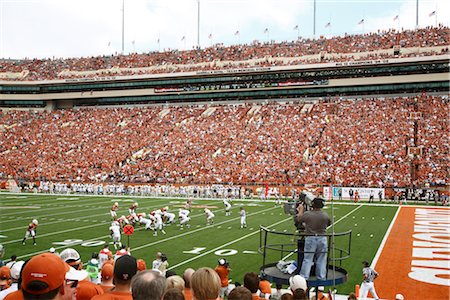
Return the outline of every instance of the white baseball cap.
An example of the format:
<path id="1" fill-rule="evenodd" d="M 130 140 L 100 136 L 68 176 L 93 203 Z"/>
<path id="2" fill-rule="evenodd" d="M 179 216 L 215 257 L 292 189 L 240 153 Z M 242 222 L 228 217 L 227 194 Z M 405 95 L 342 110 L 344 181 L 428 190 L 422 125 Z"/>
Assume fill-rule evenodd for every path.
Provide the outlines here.
<path id="1" fill-rule="evenodd" d="M 66 272 L 65 279 L 69 280 L 73 280 L 80 281 L 86 279 L 88 276 L 88 274 L 86 270 L 76 270 L 75 268 L 71 267 L 70 267 L 69 271 Z"/>
<path id="2" fill-rule="evenodd" d="M 60 253 L 60 258 L 66 263 L 71 260 L 75 262 L 76 261 L 80 260 L 80 255 L 75 249 L 71 248 L 67 248 Z"/>
<path id="3" fill-rule="evenodd" d="M 293 291 L 298 290 L 296 289 L 301 289 L 305 291 L 307 290 L 307 283 L 305 279 L 305 278 L 300 275 L 297 275 L 290 277 L 289 280 L 290 289 Z"/>
<path id="4" fill-rule="evenodd" d="M 11 278 L 17 280 L 19 279 L 21 270 L 25 262 L 23 261 L 16 261 L 12 266 L 10 272 Z"/>
<path id="5" fill-rule="evenodd" d="M 404 296 L 401 294 L 396 294 L 395 299 L 396 300 L 404 300 Z"/>

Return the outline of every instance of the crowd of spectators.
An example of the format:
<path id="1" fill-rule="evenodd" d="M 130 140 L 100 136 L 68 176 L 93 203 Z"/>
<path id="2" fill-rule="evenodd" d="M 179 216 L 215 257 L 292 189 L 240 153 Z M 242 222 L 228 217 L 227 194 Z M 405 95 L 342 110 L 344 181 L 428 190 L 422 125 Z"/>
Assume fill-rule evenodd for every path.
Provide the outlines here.
<path id="1" fill-rule="evenodd" d="M 289 284 L 284 290 L 282 285 L 278 284 L 272 287 L 271 283 L 261 278 L 257 273 L 248 272 L 239 280 L 230 285 L 228 273 L 225 277 L 227 289 L 225 293 L 222 292 L 224 286 L 220 270 L 207 267 L 203 267 L 196 270 L 188 267 L 179 277 L 173 269 L 164 273 L 157 268 L 147 268 L 145 261 L 141 259 L 137 259 L 128 251 L 122 255 L 119 250 L 115 255 L 105 246 L 96 257 L 103 255 L 105 259 L 95 260 L 97 271 L 95 276 L 91 277 L 90 262 L 87 267 L 83 266 L 82 257 L 75 249 L 68 248 L 59 253 L 53 251 L 39 254 L 26 261 L 11 261 L 11 267 L 0 265 L 1 279 L 7 283 L 1 286 L 0 300 L 31 300 L 36 299 L 69 300 L 185 300 L 261 300 L 270 299 L 274 300 L 287 299 L 303 300 L 316 299 L 329 299 L 330 295 L 325 293 L 323 286 L 315 291 L 309 287 L 306 279 L 299 275 L 292 275 L 289 279 Z"/>
<path id="2" fill-rule="evenodd" d="M 7 112 L 0 114 L 0 177 L 7 178 L 72 182 L 72 189 L 93 190 L 99 186 L 76 185 L 83 183 L 111 183 L 124 182 L 174 184 L 228 184 L 262 183 L 281 184 L 322 184 L 331 182 L 345 186 L 361 186 L 384 187 L 406 186 L 411 184 L 411 158 L 408 154 L 408 147 L 414 146 L 414 121 L 410 115 L 416 108 L 411 103 L 416 97 L 373 99 L 338 99 L 314 104 L 288 103 L 245 104 L 220 106 L 156 107 L 57 110 L 52 112 Z M 419 170 L 416 184 L 448 184 L 449 146 L 447 118 L 450 106 L 448 96 L 418 96 L 419 109 L 423 111 L 419 124 L 418 147 L 423 150 L 419 159 Z M 103 194 L 124 186 L 101 186 Z M 67 186 L 59 185 L 58 189 L 64 190 Z"/>
<path id="3" fill-rule="evenodd" d="M 406 47 L 426 48 L 440 46 L 446 46 L 450 44 L 448 27 L 440 25 L 439 27 L 429 27 L 413 30 L 390 30 L 364 34 L 338 36 L 330 38 L 321 37 L 317 39 L 310 39 L 302 38 L 292 42 L 270 43 L 255 42 L 250 44 L 226 46 L 218 45 L 202 49 L 185 50 L 169 50 L 161 52 L 153 52 L 141 54 L 134 53 L 126 55 L 118 55 L 78 58 L 58 59 L 40 59 L 2 60 L 0 65 L 0 78 L 7 80 L 47 80 L 80 77 L 101 77 L 115 75 L 131 75 L 151 73 L 165 73 L 249 67 L 261 66 L 294 65 L 309 63 L 335 62 L 400 57 L 431 55 L 448 53 L 448 47 L 437 51 L 425 49 L 419 53 L 404 52 L 399 54 L 389 53 L 379 53 L 375 51 L 391 49 L 395 46 Z M 8 73 L 16 73 L 17 76 L 1 76 Z M 364 52 L 364 55 L 350 55 Z"/>

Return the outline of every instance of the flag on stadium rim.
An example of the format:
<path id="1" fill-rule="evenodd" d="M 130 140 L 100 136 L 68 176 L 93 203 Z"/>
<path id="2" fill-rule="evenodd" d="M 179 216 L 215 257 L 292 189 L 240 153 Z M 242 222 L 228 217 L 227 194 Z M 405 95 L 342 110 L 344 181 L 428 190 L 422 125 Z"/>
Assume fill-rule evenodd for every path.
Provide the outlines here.
<path id="1" fill-rule="evenodd" d="M 238 29 L 234 34 L 235 35 L 240 35 L 238 34 L 240 33 Z"/>
<path id="2" fill-rule="evenodd" d="M 264 33 L 268 33 L 269 29 L 267 28 L 265 28 Z"/>
<path id="3" fill-rule="evenodd" d="M 434 16 L 435 14 L 436 16 L 436 11 L 434 11 L 430 13 L 429 16 L 430 17 Z"/>
<path id="4" fill-rule="evenodd" d="M 329 21 L 325 26 L 325 28 L 331 27 L 331 23 Z"/>
<path id="5" fill-rule="evenodd" d="M 296 26 L 292 29 L 294 30 L 298 30 L 299 28 L 299 26 L 298 25 L 294 25 Z"/>
<path id="6" fill-rule="evenodd" d="M 361 19 L 358 23 L 358 25 L 364 24 L 364 19 Z"/>
<path id="7" fill-rule="evenodd" d="M 398 20 L 399 19 L 399 15 L 396 15 L 393 20 L 394 21 Z"/>
<path id="8" fill-rule="evenodd" d="M 181 39 L 181 41 L 184 41 L 186 38 L 184 35 Z"/>
<path id="9" fill-rule="evenodd" d="M 212 33 L 210 33 L 208 37 L 210 39 L 212 39 Z"/>

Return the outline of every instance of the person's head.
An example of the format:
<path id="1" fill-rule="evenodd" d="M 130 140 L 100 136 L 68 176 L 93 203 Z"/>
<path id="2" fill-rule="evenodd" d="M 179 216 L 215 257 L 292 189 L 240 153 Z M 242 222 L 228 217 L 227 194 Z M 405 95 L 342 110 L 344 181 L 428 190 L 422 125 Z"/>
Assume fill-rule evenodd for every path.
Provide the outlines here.
<path id="1" fill-rule="evenodd" d="M 401 294 L 396 294 L 395 299 L 396 300 L 404 300 L 404 296 Z"/>
<path id="2" fill-rule="evenodd" d="M 252 298 L 252 293 L 246 287 L 240 286 L 235 288 L 229 293 L 229 294 L 227 298 L 229 300 L 251 300 Z"/>
<path id="3" fill-rule="evenodd" d="M 357 297 L 355 293 L 350 293 L 347 299 L 348 300 L 357 300 Z"/>
<path id="4" fill-rule="evenodd" d="M 293 299 L 296 300 L 307 300 L 306 291 L 300 288 L 299 288 L 294 291 L 293 292 Z"/>
<path id="5" fill-rule="evenodd" d="M 12 255 L 10 258 L 11 261 L 16 261 L 17 257 L 16 255 Z"/>
<path id="6" fill-rule="evenodd" d="M 296 291 L 297 289 L 301 289 L 305 291 L 307 290 L 307 283 L 305 279 L 305 278 L 300 275 L 296 275 L 289 278 L 289 282 L 290 288 L 292 292 Z"/>
<path id="7" fill-rule="evenodd" d="M 258 275 L 259 274 L 257 274 L 253 272 L 249 272 L 244 275 L 244 286 L 248 289 L 249 289 L 252 294 L 256 293 L 259 288 L 260 279 Z"/>
<path id="8" fill-rule="evenodd" d="M 103 289 L 99 286 L 89 281 L 80 281 L 77 288 L 76 293 L 76 300 L 89 300 L 93 297 L 104 293 Z"/>
<path id="9" fill-rule="evenodd" d="M 268 299 L 270 297 L 271 293 L 271 285 L 269 281 L 265 280 L 260 280 L 259 286 L 259 290 L 263 293 L 265 298 Z"/>
<path id="10" fill-rule="evenodd" d="M 317 197 L 313 199 L 311 204 L 312 204 L 313 209 L 319 210 L 323 208 L 324 206 L 324 199 Z"/>
<path id="11" fill-rule="evenodd" d="M 193 273 L 191 280 L 191 287 L 193 295 L 193 299 L 200 300 L 215 299 L 219 297 L 219 293 L 221 285 L 220 278 L 216 272 L 213 269 L 204 267 L 199 269 Z"/>
<path id="12" fill-rule="evenodd" d="M 118 258 L 115 262 L 114 267 L 114 283 L 116 286 L 119 285 L 130 285 L 131 283 L 132 278 L 134 277 L 137 272 L 137 263 L 135 258 L 129 255 L 123 255 Z"/>
<path id="13" fill-rule="evenodd" d="M 32 257 L 23 267 L 21 278 L 22 280 L 21 287 L 23 294 L 25 300 L 32 299 L 74 299 L 78 282 L 86 277 L 86 272 L 78 271 L 63 262 L 59 257 L 49 253 L 45 253 Z"/>
<path id="14" fill-rule="evenodd" d="M 167 289 L 163 296 L 162 300 L 184 300 L 185 298 L 183 292 L 178 289 L 174 288 L 169 288 L 171 289 Z"/>
<path id="15" fill-rule="evenodd" d="M 145 261 L 142 259 L 138 259 L 137 262 L 137 267 L 138 271 L 143 271 L 147 269 Z"/>
<path id="16" fill-rule="evenodd" d="M 166 279 L 172 276 L 173 276 L 177 275 L 175 271 L 173 270 L 167 270 L 165 273 L 165 275 Z"/>
<path id="17" fill-rule="evenodd" d="M 61 260 L 62 260 L 70 266 L 78 270 L 81 270 L 83 265 L 82 264 L 80 255 L 76 250 L 71 248 L 67 248 L 60 253 L 60 256 Z"/>
<path id="18" fill-rule="evenodd" d="M 362 264 L 365 268 L 369 267 L 370 265 L 368 261 L 363 261 Z"/>
<path id="19" fill-rule="evenodd" d="M 103 264 L 101 272 L 101 279 L 102 283 L 105 283 L 112 284 L 112 282 L 114 274 L 114 268 L 112 264 Z"/>
<path id="20" fill-rule="evenodd" d="M 167 278 L 166 279 L 166 289 L 175 288 L 176 288 L 182 291 L 184 290 L 185 283 L 182 277 L 178 276 L 179 275 L 175 275 Z"/>
<path id="21" fill-rule="evenodd" d="M 132 280 L 131 285 L 133 300 L 160 300 L 164 293 L 166 284 L 165 283 L 166 279 L 158 272 L 151 270 L 146 270 L 138 273 L 134 276 Z"/>
<path id="22" fill-rule="evenodd" d="M 282 295 L 280 299 L 283 300 L 294 300 L 294 299 L 293 295 L 289 293 L 286 293 Z"/>
<path id="23" fill-rule="evenodd" d="M 187 268 L 184 272 L 183 277 L 185 283 L 185 287 L 188 288 L 192 287 L 191 286 L 190 284 L 192 276 L 195 271 L 195 270 L 191 268 Z"/>

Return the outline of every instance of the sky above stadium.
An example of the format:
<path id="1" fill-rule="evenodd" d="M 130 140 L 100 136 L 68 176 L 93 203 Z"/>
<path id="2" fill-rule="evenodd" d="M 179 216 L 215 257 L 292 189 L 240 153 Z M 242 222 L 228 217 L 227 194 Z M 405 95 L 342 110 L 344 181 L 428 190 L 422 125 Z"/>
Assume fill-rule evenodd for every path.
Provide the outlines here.
<path id="1" fill-rule="evenodd" d="M 0 58 L 18 58 L 73 57 L 105 55 L 122 52 L 122 0 L 0 0 Z M 313 0 L 200 0 L 200 44 L 202 48 L 218 43 L 227 45 L 241 43 L 251 43 L 256 40 L 263 41 L 284 41 L 297 39 L 298 35 L 305 37 L 313 37 Z M 190 49 L 197 44 L 197 0 L 125 0 L 125 53 L 159 51 L 166 49 Z M 358 1 L 316 0 L 316 37 L 374 32 L 391 28 L 413 29 L 416 23 L 416 0 L 372 0 Z M 450 0 L 419 0 L 419 28 L 441 23 L 448 26 L 450 18 Z"/>

